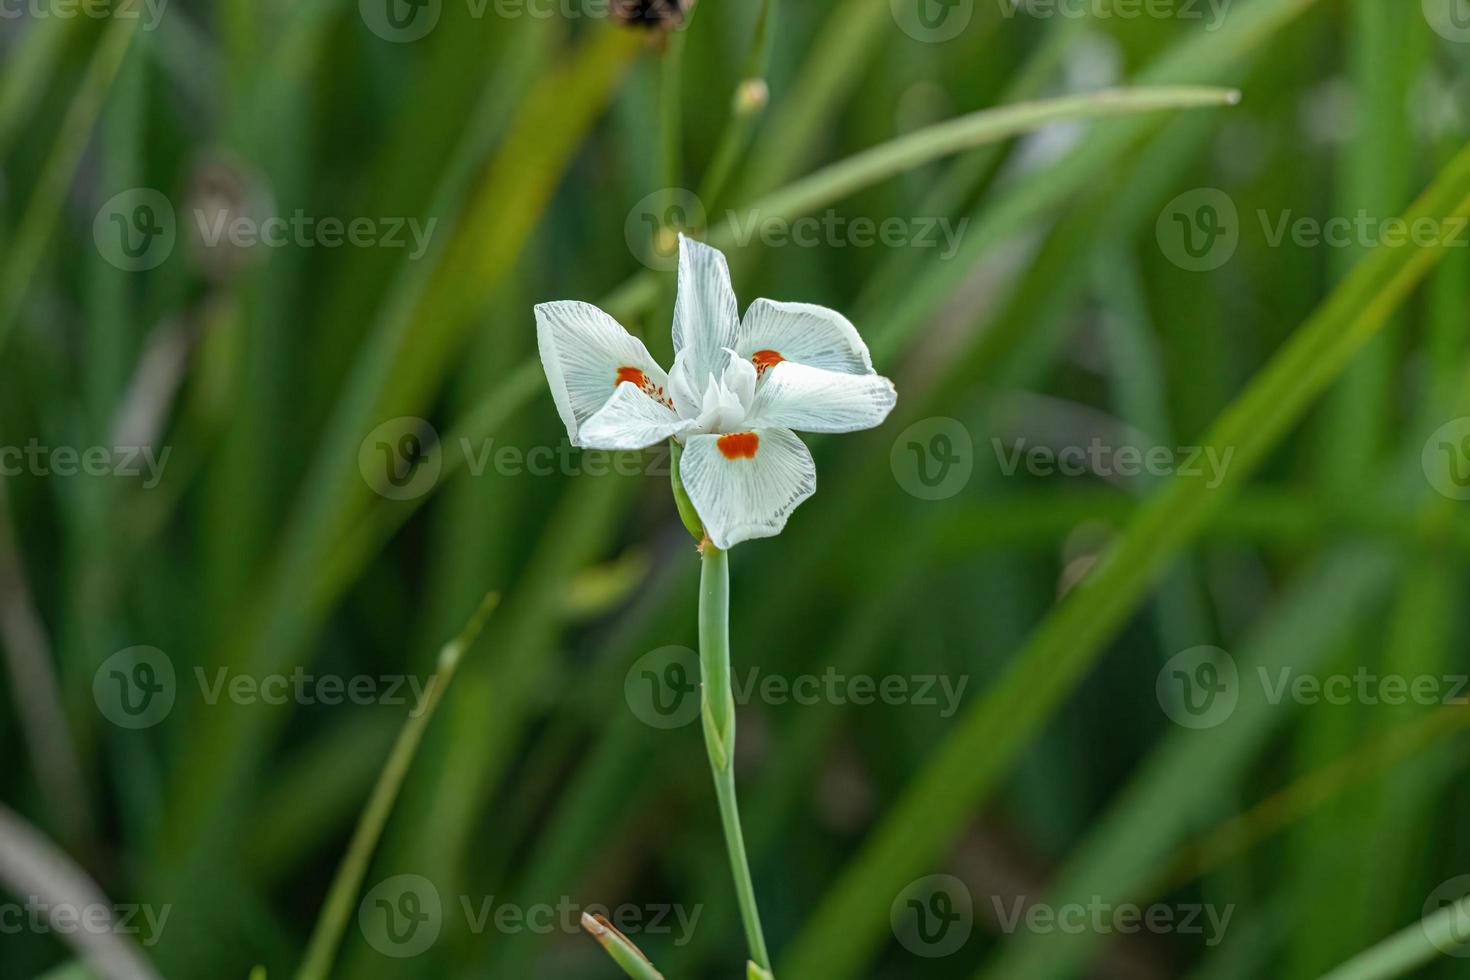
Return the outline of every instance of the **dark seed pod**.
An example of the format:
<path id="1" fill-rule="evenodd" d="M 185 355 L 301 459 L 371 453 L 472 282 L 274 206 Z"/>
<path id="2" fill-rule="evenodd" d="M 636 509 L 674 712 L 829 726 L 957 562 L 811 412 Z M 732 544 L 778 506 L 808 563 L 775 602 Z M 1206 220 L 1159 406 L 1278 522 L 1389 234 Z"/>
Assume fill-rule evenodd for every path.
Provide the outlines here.
<path id="1" fill-rule="evenodd" d="M 693 0 L 613 0 L 612 7 L 615 18 L 629 26 L 654 30 L 671 30 L 680 27 Z"/>

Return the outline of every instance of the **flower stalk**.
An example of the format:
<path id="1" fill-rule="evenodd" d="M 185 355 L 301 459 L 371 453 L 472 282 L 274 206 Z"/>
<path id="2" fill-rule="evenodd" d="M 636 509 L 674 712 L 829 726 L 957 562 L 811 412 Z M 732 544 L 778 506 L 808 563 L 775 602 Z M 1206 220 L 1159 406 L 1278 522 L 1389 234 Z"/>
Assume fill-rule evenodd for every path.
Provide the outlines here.
<path id="1" fill-rule="evenodd" d="M 702 685 L 701 714 L 708 753 L 741 916 L 752 959 L 763 970 L 770 971 L 770 961 L 763 934 L 739 818 L 734 773 L 736 722 L 730 675 L 728 554 L 706 540 L 701 548 L 702 564 L 698 621 Z"/>

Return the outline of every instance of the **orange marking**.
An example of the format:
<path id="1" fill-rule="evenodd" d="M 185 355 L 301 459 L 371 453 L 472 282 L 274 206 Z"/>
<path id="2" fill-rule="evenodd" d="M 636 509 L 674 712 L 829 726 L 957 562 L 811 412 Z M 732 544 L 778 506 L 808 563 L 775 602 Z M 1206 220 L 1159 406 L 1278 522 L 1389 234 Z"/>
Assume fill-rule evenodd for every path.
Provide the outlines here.
<path id="1" fill-rule="evenodd" d="M 775 366 L 785 360 L 781 354 L 773 350 L 768 349 L 755 352 L 751 358 L 757 369 L 758 376 L 764 373 L 767 369 Z"/>
<path id="2" fill-rule="evenodd" d="M 759 446 L 759 436 L 753 432 L 745 432 L 723 435 L 717 441 L 717 446 L 721 452 L 727 459 L 754 458 Z"/>
<path id="3" fill-rule="evenodd" d="M 650 382 L 642 371 L 638 368 L 625 366 L 618 369 L 615 384 L 626 382 L 633 383 L 641 388 L 646 389 L 650 387 Z"/>
<path id="4" fill-rule="evenodd" d="M 625 382 L 634 384 L 651 397 L 672 409 L 673 405 L 672 399 L 664 394 L 664 390 L 661 386 L 657 386 L 639 368 L 628 366 L 618 367 L 614 384 L 615 388 Z"/>

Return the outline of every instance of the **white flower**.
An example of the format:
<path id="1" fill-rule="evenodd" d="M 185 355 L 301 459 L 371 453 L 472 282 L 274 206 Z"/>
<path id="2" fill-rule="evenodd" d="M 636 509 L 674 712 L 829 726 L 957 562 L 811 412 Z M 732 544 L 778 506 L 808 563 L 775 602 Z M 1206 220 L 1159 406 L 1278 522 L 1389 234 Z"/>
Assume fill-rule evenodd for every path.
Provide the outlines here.
<path id="1" fill-rule="evenodd" d="M 717 249 L 680 236 L 678 287 L 673 326 L 674 366 L 666 375 L 641 342 L 600 309 L 582 302 L 560 301 L 536 306 L 539 351 L 552 393 L 573 445 L 608 450 L 638 450 L 672 437 L 684 445 L 679 475 L 710 539 L 719 548 L 781 532 L 791 511 L 815 492 L 815 468 L 810 453 L 793 431 L 848 432 L 872 428 L 884 420 L 897 400 L 892 382 L 874 373 L 869 352 L 853 325 L 838 312 L 815 305 L 756 300 L 740 320 L 725 258 Z"/>

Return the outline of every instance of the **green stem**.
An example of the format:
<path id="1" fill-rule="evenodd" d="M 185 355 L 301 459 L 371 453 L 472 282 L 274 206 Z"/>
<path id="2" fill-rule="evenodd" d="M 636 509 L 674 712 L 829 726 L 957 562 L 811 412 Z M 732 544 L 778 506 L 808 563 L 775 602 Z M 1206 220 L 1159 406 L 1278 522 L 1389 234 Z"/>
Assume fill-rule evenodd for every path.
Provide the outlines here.
<path id="1" fill-rule="evenodd" d="M 699 610 L 699 630 L 702 688 L 702 719 L 715 787 L 741 914 L 752 959 L 764 969 L 770 970 L 770 962 L 761 926 L 739 818 L 733 764 L 736 725 L 730 675 L 729 632 L 729 583 L 727 554 L 706 541 L 702 549 L 702 567 Z"/>

